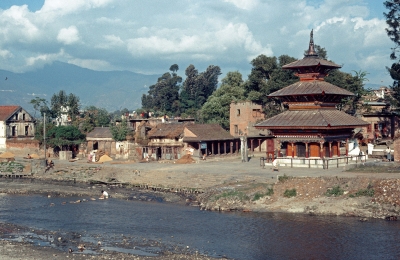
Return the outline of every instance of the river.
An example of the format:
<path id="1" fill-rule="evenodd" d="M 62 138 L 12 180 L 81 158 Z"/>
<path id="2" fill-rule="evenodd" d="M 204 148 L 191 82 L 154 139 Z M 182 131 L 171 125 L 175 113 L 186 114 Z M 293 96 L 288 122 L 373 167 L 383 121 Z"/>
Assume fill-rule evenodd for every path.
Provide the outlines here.
<path id="1" fill-rule="evenodd" d="M 61 234 L 74 233 L 81 235 L 80 240 L 85 243 L 96 243 L 100 240 L 102 248 L 121 252 L 152 256 L 163 250 L 188 250 L 193 253 L 205 254 L 212 257 L 226 257 L 232 259 L 400 259 L 400 222 L 369 219 L 367 222 L 360 222 L 357 218 L 310 216 L 298 214 L 272 213 L 245 213 L 239 212 L 225 213 L 201 211 L 197 208 L 157 202 L 142 202 L 113 199 L 90 201 L 79 203 L 69 203 L 83 198 L 48 197 L 37 195 L 30 196 L 16 195 L 0 195 L 0 222 L 11 223 L 47 232 L 56 231 Z M 55 238 L 30 234 L 31 242 L 48 246 Z M 66 243 L 56 245 L 63 250 L 70 245 Z M 24 234 L 14 234 L 13 239 L 18 239 L 18 235 L 27 237 L 26 231 Z"/>

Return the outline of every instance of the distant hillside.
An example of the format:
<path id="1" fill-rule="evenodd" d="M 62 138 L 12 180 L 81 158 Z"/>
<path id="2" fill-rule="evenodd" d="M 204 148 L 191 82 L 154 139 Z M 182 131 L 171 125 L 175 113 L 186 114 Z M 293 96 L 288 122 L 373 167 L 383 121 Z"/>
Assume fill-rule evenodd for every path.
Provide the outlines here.
<path id="1" fill-rule="evenodd" d="M 81 101 L 82 108 L 91 105 L 104 108 L 111 112 L 121 108 L 136 109 L 141 107 L 141 97 L 143 93 L 147 93 L 149 86 L 155 84 L 159 75 L 147 75 L 126 71 L 94 71 L 69 64 L 60 62 L 54 62 L 53 64 L 44 66 L 43 68 L 35 71 L 23 73 L 16 73 L 0 70 L 0 105 L 8 105 L 12 104 L 19 105 L 32 112 L 32 107 L 29 103 L 31 99 L 37 97 L 45 98 L 50 102 L 51 96 L 63 89 L 67 94 L 72 93 L 78 96 Z"/>

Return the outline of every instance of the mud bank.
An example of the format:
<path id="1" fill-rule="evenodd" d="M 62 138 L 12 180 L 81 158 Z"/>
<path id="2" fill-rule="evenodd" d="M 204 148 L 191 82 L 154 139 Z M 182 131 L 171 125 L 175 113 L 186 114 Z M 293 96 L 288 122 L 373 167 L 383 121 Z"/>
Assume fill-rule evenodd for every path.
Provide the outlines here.
<path id="1" fill-rule="evenodd" d="M 400 213 L 400 179 L 382 179 L 362 177 L 352 178 L 322 177 L 315 178 L 307 177 L 297 177 L 281 176 L 275 183 L 271 184 L 247 183 L 239 183 L 217 187 L 209 190 L 205 193 L 198 196 L 200 208 L 204 210 L 235 211 L 234 210 L 263 212 L 268 211 L 298 213 L 314 215 L 325 215 L 348 216 L 364 218 L 379 218 L 384 219 L 388 216 L 398 216 Z"/>

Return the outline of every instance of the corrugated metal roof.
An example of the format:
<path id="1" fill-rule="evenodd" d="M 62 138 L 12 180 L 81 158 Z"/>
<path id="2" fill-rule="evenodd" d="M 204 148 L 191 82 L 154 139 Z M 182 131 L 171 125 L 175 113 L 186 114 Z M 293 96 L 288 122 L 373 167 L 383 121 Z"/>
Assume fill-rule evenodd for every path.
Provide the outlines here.
<path id="1" fill-rule="evenodd" d="M 95 138 L 93 139 L 100 138 L 113 138 L 109 127 L 95 127 L 91 132 L 87 133 L 86 137 L 89 138 Z"/>
<path id="2" fill-rule="evenodd" d="M 8 106 L 0 106 L 0 121 L 6 121 L 11 116 L 19 109 L 22 107 L 15 105 L 10 105 Z"/>
<path id="3" fill-rule="evenodd" d="M 234 139 L 234 137 L 230 135 L 230 133 L 222 128 L 220 125 L 216 124 L 194 124 L 190 125 L 187 125 L 186 128 L 187 129 L 195 135 L 197 136 L 195 137 L 184 137 L 183 140 L 185 142 L 212 141 L 223 140 L 230 140 Z"/>
<path id="4" fill-rule="evenodd" d="M 337 68 L 341 68 L 341 66 L 329 61 L 322 59 L 321 59 L 317 56 L 306 56 L 304 58 L 282 66 L 282 69 L 295 69 L 303 67 L 311 67 L 322 66 L 326 68 L 330 68 L 333 69 Z"/>
<path id="5" fill-rule="evenodd" d="M 354 96 L 355 95 L 351 92 L 336 86 L 325 81 L 317 80 L 310 81 L 300 81 L 279 90 L 268 95 L 270 97 L 292 96 L 299 95 L 314 95 L 318 94 L 331 95 Z"/>
<path id="6" fill-rule="evenodd" d="M 353 116 L 347 114 L 341 111 L 333 109 L 324 109 L 320 110 L 308 110 L 292 111 L 290 110 L 277 115 L 262 122 L 256 125 L 256 127 L 261 127 L 269 129 L 280 129 L 284 128 L 289 129 L 298 129 L 307 128 L 311 129 L 342 128 L 350 127 L 352 128 L 364 126 L 369 124 L 369 123 Z"/>

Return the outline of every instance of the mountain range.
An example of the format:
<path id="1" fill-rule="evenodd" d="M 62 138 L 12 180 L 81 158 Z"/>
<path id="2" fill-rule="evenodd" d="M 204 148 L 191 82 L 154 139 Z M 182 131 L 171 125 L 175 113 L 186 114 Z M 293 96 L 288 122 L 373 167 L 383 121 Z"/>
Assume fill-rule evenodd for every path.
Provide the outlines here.
<path id="1" fill-rule="evenodd" d="M 160 75 L 147 75 L 126 71 L 95 71 L 70 64 L 61 62 L 53 62 L 40 69 L 23 73 L 15 73 L 8 71 L 0 70 L 0 105 L 20 105 L 32 113 L 33 109 L 30 101 L 36 97 L 45 98 L 50 106 L 50 101 L 53 94 L 57 93 L 63 89 L 67 94 L 72 93 L 80 98 L 82 108 L 93 105 L 100 108 L 105 108 L 110 112 L 124 108 L 131 110 L 136 109 L 141 107 L 141 100 L 142 94 L 147 93 L 149 86 L 155 84 Z"/>

